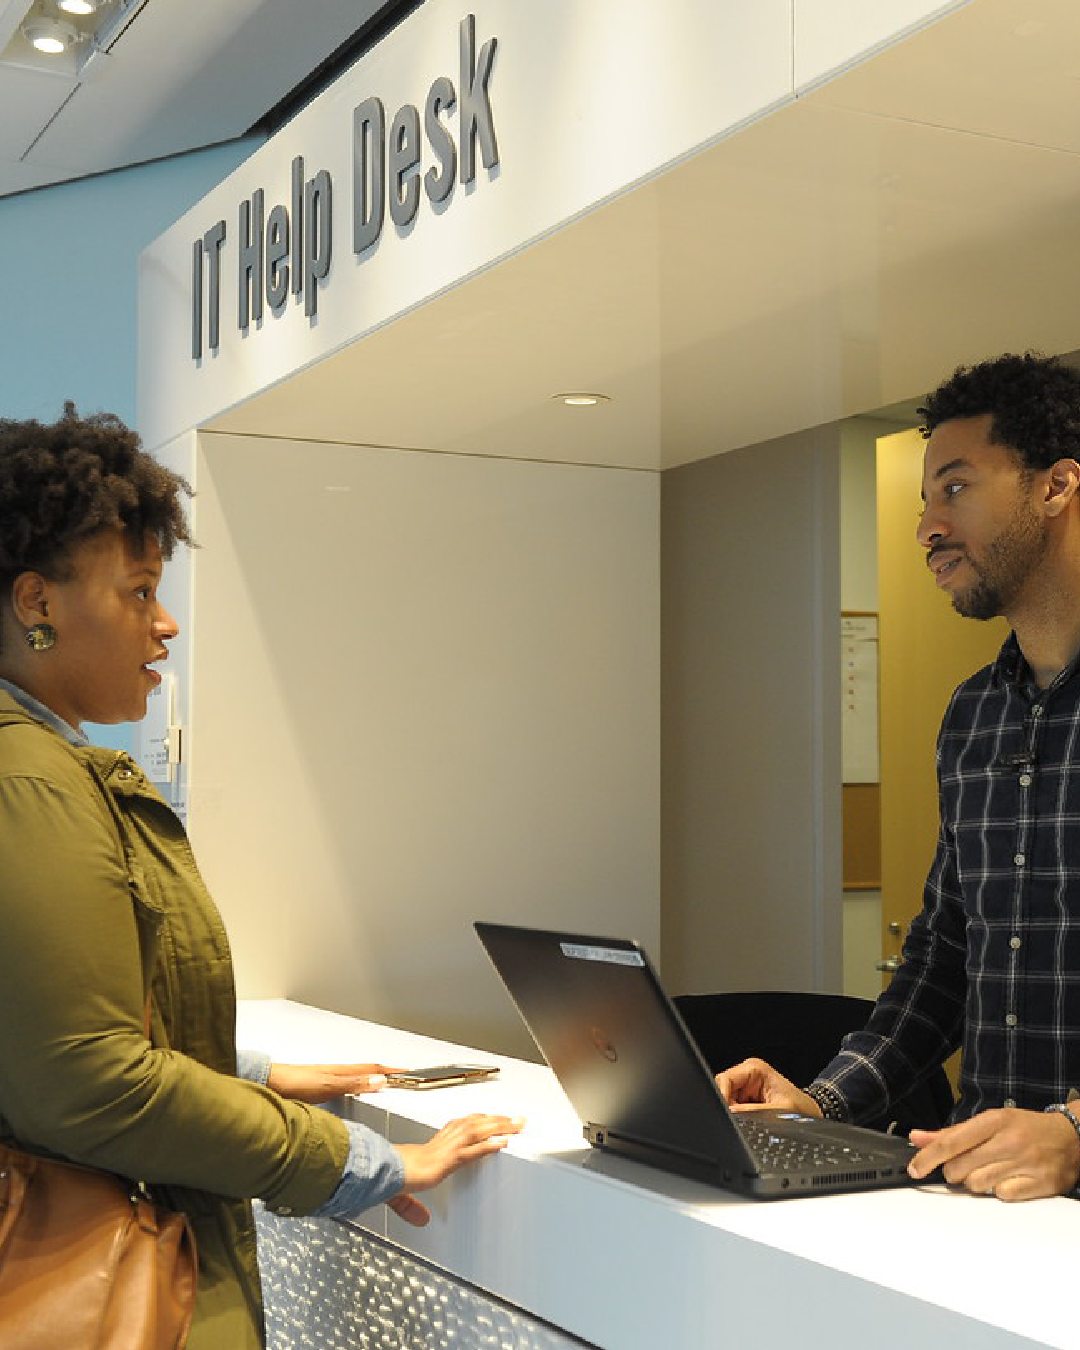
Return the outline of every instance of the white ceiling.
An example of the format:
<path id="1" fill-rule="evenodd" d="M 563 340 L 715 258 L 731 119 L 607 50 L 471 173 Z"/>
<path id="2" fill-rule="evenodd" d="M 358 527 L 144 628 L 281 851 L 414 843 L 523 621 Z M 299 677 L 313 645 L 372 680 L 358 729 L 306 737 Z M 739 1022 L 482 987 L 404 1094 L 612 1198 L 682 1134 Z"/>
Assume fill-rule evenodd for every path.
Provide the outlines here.
<path id="1" fill-rule="evenodd" d="M 919 396 L 955 363 L 1009 348 L 1080 349 L 1080 4 L 1075 0 L 972 0 L 966 6 L 728 140 L 724 140 L 214 423 L 245 433 L 658 468 Z M 241 136 L 382 6 L 377 0 L 150 0 L 90 79 L 0 63 L 0 195 Z M 569 388 L 599 389 L 613 401 L 596 409 L 568 410 L 550 397 Z M 25 0 L 0 0 L 0 47 L 30 8 Z"/>
<path id="2" fill-rule="evenodd" d="M 956 364 L 1012 348 L 1067 352 L 1080 347 L 1080 4 L 1075 0 L 974 0 L 971 4 L 735 136 L 723 141 L 213 423 L 233 432 L 664 469 L 766 438 L 920 397 Z M 570 410 L 550 397 L 569 388 L 610 394 L 610 404 Z"/>
<path id="3" fill-rule="evenodd" d="M 247 133 L 266 113 L 385 6 L 384 0 L 148 0 L 108 53 L 88 63 L 81 78 L 71 57 L 47 58 L 36 55 L 21 36 L 20 27 L 29 13 L 47 7 L 50 0 L 0 0 L 0 142 L 0 196 L 231 140 Z"/>

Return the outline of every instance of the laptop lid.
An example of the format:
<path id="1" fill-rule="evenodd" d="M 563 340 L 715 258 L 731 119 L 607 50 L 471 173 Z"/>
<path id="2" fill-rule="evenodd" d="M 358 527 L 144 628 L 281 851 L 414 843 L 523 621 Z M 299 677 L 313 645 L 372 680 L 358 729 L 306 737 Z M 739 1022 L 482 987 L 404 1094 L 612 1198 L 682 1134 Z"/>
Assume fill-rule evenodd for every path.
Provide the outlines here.
<path id="1" fill-rule="evenodd" d="M 855 1127 L 771 1113 L 732 1114 L 717 1089 L 712 1075 L 641 947 L 632 941 L 480 922 L 474 928 L 536 1043 L 582 1121 L 586 1138 L 596 1146 L 751 1195 L 793 1195 L 827 1187 L 834 1190 L 907 1183 L 905 1164 L 914 1151 L 906 1142 Z M 762 1132 L 776 1144 L 805 1136 L 808 1126 L 834 1156 L 835 1164 L 815 1162 L 803 1170 L 788 1158 L 776 1169 L 761 1141 Z"/>

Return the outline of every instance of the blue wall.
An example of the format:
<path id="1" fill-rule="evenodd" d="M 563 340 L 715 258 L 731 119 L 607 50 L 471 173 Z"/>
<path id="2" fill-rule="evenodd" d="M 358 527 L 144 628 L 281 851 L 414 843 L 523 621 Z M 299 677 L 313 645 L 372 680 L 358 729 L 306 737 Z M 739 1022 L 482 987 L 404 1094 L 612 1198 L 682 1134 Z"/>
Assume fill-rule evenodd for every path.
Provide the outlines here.
<path id="1" fill-rule="evenodd" d="M 130 423 L 135 417 L 136 361 L 136 265 L 139 252 L 254 151 L 264 138 L 254 137 L 169 159 L 0 199 L 0 255 L 6 262 L 0 313 L 0 416 L 55 420 L 66 398 L 74 399 L 81 412 L 109 410 Z"/>
<path id="2" fill-rule="evenodd" d="M 0 417 L 51 421 L 60 415 L 64 401 L 73 398 L 80 412 L 110 411 L 132 425 L 135 417 L 137 344 L 136 325 L 137 260 L 140 251 L 262 144 L 263 137 L 250 137 L 217 147 L 0 199 L 0 255 L 4 260 L 4 282 L 0 297 Z M 131 727 L 86 727 L 93 742 L 132 751 Z"/>

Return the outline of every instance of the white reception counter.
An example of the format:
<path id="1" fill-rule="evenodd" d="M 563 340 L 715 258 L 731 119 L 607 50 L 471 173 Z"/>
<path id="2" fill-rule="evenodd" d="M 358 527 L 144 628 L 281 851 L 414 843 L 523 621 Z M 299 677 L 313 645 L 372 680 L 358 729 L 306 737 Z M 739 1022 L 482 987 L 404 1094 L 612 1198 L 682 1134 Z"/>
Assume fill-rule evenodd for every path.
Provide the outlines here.
<path id="1" fill-rule="evenodd" d="M 239 1043 L 291 1062 L 381 1062 L 408 1066 L 464 1060 L 499 1063 L 502 1075 L 489 1083 L 424 1093 L 392 1090 L 349 1100 L 348 1114 L 397 1142 L 420 1142 L 453 1116 L 488 1110 L 527 1118 L 527 1127 L 505 1152 L 457 1175 L 423 1197 L 434 1215 L 428 1229 L 412 1229 L 384 1208 L 364 1216 L 365 1226 L 455 1275 L 605 1350 L 681 1350 L 714 1345 L 817 1346 L 910 1350 L 913 1345 L 990 1350 L 1027 1346 L 1080 1347 L 1080 1315 L 1073 1282 L 1080 1253 L 1080 1203 L 1065 1198 L 1014 1205 L 949 1192 L 941 1187 L 763 1202 L 744 1201 L 701 1184 L 597 1154 L 584 1143 L 579 1122 L 548 1069 L 283 1001 L 251 1001 L 239 1005 Z"/>

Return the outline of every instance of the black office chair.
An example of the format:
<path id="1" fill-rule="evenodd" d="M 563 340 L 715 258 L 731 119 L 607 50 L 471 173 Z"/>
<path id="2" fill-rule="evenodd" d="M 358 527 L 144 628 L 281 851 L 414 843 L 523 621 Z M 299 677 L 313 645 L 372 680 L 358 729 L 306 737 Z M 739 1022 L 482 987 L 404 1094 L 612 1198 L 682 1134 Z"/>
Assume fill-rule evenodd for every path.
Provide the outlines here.
<path id="1" fill-rule="evenodd" d="M 873 1000 L 834 994 L 766 991 L 674 996 L 673 1001 L 712 1072 L 716 1073 L 752 1056 L 761 1057 L 798 1086 L 805 1086 L 835 1055 L 845 1034 L 864 1027 L 874 1006 Z M 906 1134 L 913 1127 L 937 1129 L 946 1124 L 955 1101 L 944 1068 L 938 1069 L 892 1105 L 884 1117 L 868 1122 L 869 1127 Z"/>

